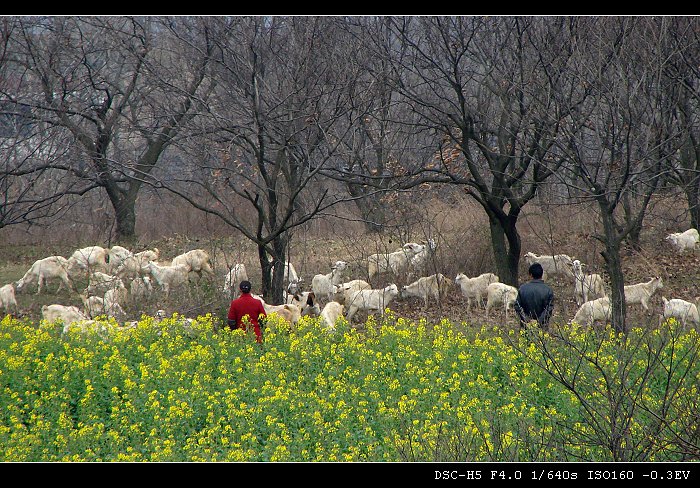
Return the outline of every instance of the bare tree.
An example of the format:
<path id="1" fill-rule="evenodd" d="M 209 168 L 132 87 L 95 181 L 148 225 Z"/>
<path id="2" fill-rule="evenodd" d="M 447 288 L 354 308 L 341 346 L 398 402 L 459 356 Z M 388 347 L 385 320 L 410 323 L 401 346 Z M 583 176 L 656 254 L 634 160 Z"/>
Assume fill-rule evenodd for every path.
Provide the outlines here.
<path id="1" fill-rule="evenodd" d="M 28 109 L 34 119 L 46 126 L 64 130 L 61 139 L 71 138 L 79 149 L 72 160 L 47 161 L 36 168 L 63 172 L 91 187 L 104 191 L 114 209 L 117 239 L 135 238 L 135 202 L 142 185 L 176 135 L 193 115 L 194 97 L 206 89 L 203 84 L 210 53 L 210 32 L 206 29 L 196 29 L 203 36 L 196 39 L 189 37 L 190 23 L 200 23 L 199 19 L 177 18 L 87 17 L 19 17 L 12 19 L 14 29 L 7 62 L 23 82 L 13 90 L 3 90 L 0 98 L 21 110 Z"/>
<path id="2" fill-rule="evenodd" d="M 578 331 L 565 329 L 554 339 L 533 329 L 518 341 L 510 343 L 534 365 L 541 368 L 575 397 L 580 406 L 582 421 L 578 423 L 565 422 L 556 430 L 566 456 L 579 457 L 581 451 L 600 452 L 612 461 L 628 461 L 640 462 L 669 457 L 681 460 L 696 460 L 700 452 L 698 433 L 698 400 L 696 395 L 686 393 L 697 383 L 693 371 L 697 368 L 700 350 L 698 341 L 691 338 L 683 327 L 677 324 L 657 329 L 639 328 L 624 336 L 608 331 L 590 331 L 582 334 Z M 634 427 L 644 425 L 643 430 Z"/>
<path id="3" fill-rule="evenodd" d="M 479 203 L 489 217 L 492 245 L 499 276 L 507 283 L 517 284 L 521 244 L 516 224 L 523 207 L 536 195 L 540 184 L 552 175 L 564 161 L 551 151 L 563 114 L 550 94 L 568 84 L 565 74 L 570 55 L 567 45 L 570 26 L 566 19 L 451 17 L 422 17 L 418 18 L 389 18 L 390 27 L 398 40 L 391 45 L 392 80 L 406 105 L 419 121 L 412 124 L 414 131 L 432 132 L 434 158 L 425 158 L 403 172 L 404 185 L 414 185 L 427 181 L 439 181 L 464 185 L 465 191 Z"/>
<path id="4" fill-rule="evenodd" d="M 346 137 L 340 140 L 341 146 L 337 166 L 332 165 L 323 171 L 324 176 L 341 181 L 346 187 L 357 207 L 367 230 L 374 233 L 385 230 L 390 221 L 387 203 L 395 196 L 396 175 L 405 172 L 405 167 L 415 167 L 416 162 L 430 157 L 433 148 L 426 149 L 427 143 L 420 143 L 422 133 L 409 123 L 415 116 L 401 101 L 400 95 L 391 79 L 394 68 L 391 61 L 391 51 L 398 38 L 390 27 L 391 19 L 384 17 L 342 18 L 336 22 L 338 32 L 344 34 L 343 45 L 350 63 L 358 69 L 358 80 L 351 85 L 346 122 L 348 129 L 345 133 Z M 432 140 L 431 134 L 423 139 Z"/>
<path id="5" fill-rule="evenodd" d="M 45 161 L 57 161 L 66 157 L 66 145 L 58 142 L 66 142 L 35 129 L 21 130 L 12 137 L 6 131 L 0 139 L 0 228 L 21 224 L 42 226 L 58 218 L 76 202 L 76 196 L 80 197 L 95 187 L 88 184 L 76 184 L 75 180 L 58 171 L 44 167 Z M 6 124 L 3 129 L 8 130 Z"/>
<path id="6" fill-rule="evenodd" d="M 596 201 L 603 228 L 592 236 L 604 245 L 602 253 L 610 279 L 612 307 L 612 323 L 617 331 L 626 332 L 626 310 L 621 255 L 622 242 L 639 228 L 652 195 L 656 192 L 664 164 L 673 145 L 671 109 L 673 105 L 662 75 L 661 61 L 665 54 L 660 46 L 663 42 L 663 31 L 654 19 L 624 18 L 608 18 L 583 24 L 577 38 L 577 69 L 570 72 L 580 86 L 585 88 L 585 98 L 570 111 L 568 122 L 562 131 L 560 148 L 570 163 L 560 173 L 572 172 L 578 184 L 575 192 L 581 200 Z"/>
<path id="7" fill-rule="evenodd" d="M 0 228 L 19 224 L 38 225 L 49 222 L 62 214 L 73 202 L 67 195 L 83 195 L 91 189 L 90 185 L 75 185 L 74 181 L 44 167 L 46 161 L 58 162 L 68 157 L 69 144 L 48 127 L 32 120 L 31 110 L 25 106 L 19 106 L 7 100 L 1 100 L 0 105 L 0 196 Z M 9 19 L 3 19 L 0 23 L 0 92 L 16 91 L 22 83 L 21 77 L 12 70 L 9 61 L 12 36 L 16 35 L 16 24 Z"/>
<path id="8" fill-rule="evenodd" d="M 670 81 L 670 86 L 677 91 L 677 105 L 674 115 L 682 135 L 682 146 L 674 158 L 669 159 L 670 180 L 683 190 L 686 196 L 690 217 L 690 226 L 697 229 L 700 225 L 700 119 L 698 115 L 700 108 L 700 22 L 697 17 L 670 17 L 665 20 L 666 34 L 669 47 L 669 56 L 662 65 L 664 74 Z"/>
<path id="9" fill-rule="evenodd" d="M 221 218 L 225 224 L 256 244 L 262 273 L 262 293 L 270 303 L 282 302 L 284 263 L 293 229 L 317 216 L 344 199 L 344 195 L 318 178 L 319 171 L 331 162 L 337 151 L 344 127 L 340 124 L 347 112 L 347 86 L 355 77 L 354 70 L 346 68 L 342 52 L 338 50 L 332 22 L 326 18 L 238 17 L 216 19 L 220 29 L 232 32 L 230 40 L 217 42 L 218 55 L 214 74 L 218 88 L 216 100 L 209 105 L 210 117 L 202 120 L 201 133 L 211 133 L 211 138 L 193 142 L 204 146 L 197 149 L 199 156 L 176 175 L 163 175 L 161 185 L 180 196 L 198 209 Z"/>

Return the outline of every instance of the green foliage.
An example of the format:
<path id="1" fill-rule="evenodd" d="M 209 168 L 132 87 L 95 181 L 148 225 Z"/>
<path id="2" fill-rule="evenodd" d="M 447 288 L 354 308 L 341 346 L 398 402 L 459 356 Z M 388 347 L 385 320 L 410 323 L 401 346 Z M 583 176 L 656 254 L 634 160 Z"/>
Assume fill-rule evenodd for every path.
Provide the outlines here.
<path id="1" fill-rule="evenodd" d="M 696 331 L 679 332 L 670 324 L 656 333 L 635 330 L 624 341 L 615 336 L 567 330 L 567 336 L 553 337 L 535 330 L 522 333 L 483 328 L 467 336 L 447 320 L 434 324 L 414 322 L 388 314 L 379 322 L 370 317 L 361 331 L 341 320 L 334 333 L 326 331 L 316 319 L 305 317 L 292 329 L 275 317 L 270 318 L 262 347 L 245 331 L 222 328 L 210 314 L 189 322 L 176 314 L 159 322 L 146 315 L 132 328 L 99 322 L 95 329 L 72 329 L 62 337 L 60 324 L 35 325 L 5 316 L 0 325 L 0 461 L 569 461 L 574 460 L 611 461 L 616 456 L 600 442 L 606 417 L 619 418 L 612 406 L 633 402 L 636 408 L 628 408 L 629 452 L 643 452 L 649 461 L 687 460 L 688 447 L 669 435 L 683 425 L 697 425 L 698 339 Z M 606 401 L 605 396 L 620 389 L 628 392 L 623 402 Z M 691 431 L 679 436 L 691 445 L 698 436 Z M 653 449 L 647 447 L 651 433 L 660 440 Z"/>

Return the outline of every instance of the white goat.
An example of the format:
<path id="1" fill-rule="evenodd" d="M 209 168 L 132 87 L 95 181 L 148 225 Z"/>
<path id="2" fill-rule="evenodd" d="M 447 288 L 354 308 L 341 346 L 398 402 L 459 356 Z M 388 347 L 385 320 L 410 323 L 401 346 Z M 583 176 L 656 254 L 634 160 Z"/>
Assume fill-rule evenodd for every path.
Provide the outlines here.
<path id="1" fill-rule="evenodd" d="M 86 333 L 91 330 L 95 330 L 102 334 L 108 331 L 109 325 L 106 323 L 98 323 L 98 321 L 91 319 L 84 319 L 80 320 L 64 323 L 62 331 L 61 336 L 64 337 L 68 335 L 70 330 L 77 330 L 82 333 Z"/>
<path id="2" fill-rule="evenodd" d="M 500 282 L 492 283 L 487 286 L 487 298 L 486 311 L 487 317 L 492 308 L 502 306 L 505 312 L 506 319 L 508 316 L 508 311 L 514 304 L 517 298 L 518 290 L 517 288 Z"/>
<path id="3" fill-rule="evenodd" d="M 81 295 L 81 299 L 83 304 L 83 308 L 85 312 L 88 317 L 93 318 L 105 314 L 104 300 L 102 297 L 93 295 L 91 296 Z"/>
<path id="4" fill-rule="evenodd" d="M 320 322 L 323 325 L 329 330 L 334 331 L 335 329 L 335 325 L 338 319 L 343 316 L 345 307 L 341 304 L 335 301 L 331 301 L 326 304 L 321 312 L 320 317 L 321 317 Z"/>
<path id="5" fill-rule="evenodd" d="M 116 268 L 114 268 L 114 274 L 121 279 L 128 281 L 142 276 L 146 271 L 145 266 L 148 261 L 144 262 L 132 255 L 122 260 Z"/>
<path id="6" fill-rule="evenodd" d="M 672 317 L 677 319 L 681 324 L 685 325 L 689 322 L 693 324 L 697 328 L 700 324 L 700 315 L 698 311 L 697 304 L 681 299 L 667 299 L 662 296 L 663 307 L 664 305 L 663 312 L 661 316 L 661 320 L 667 320 Z"/>
<path id="7" fill-rule="evenodd" d="M 343 273 L 347 268 L 347 262 L 340 260 L 331 267 L 331 272 L 327 274 L 318 274 L 313 277 L 311 287 L 317 299 L 322 303 L 326 303 L 333 300 L 334 294 L 334 285 L 337 286 L 343 282 Z"/>
<path id="8" fill-rule="evenodd" d="M 52 304 L 50 305 L 43 305 L 41 310 L 43 319 L 48 322 L 53 323 L 60 320 L 66 325 L 76 321 L 87 320 L 89 319 L 77 306 L 67 306 L 59 304 Z"/>
<path id="9" fill-rule="evenodd" d="M 128 299 L 128 289 L 121 283 L 109 289 L 101 296 L 91 296 L 81 295 L 84 307 L 90 317 L 93 318 L 99 315 L 103 315 L 124 317 L 126 315 L 121 305 Z"/>
<path id="10" fill-rule="evenodd" d="M 115 325 L 107 321 L 99 320 L 88 319 L 84 320 L 73 321 L 65 324 L 62 331 L 62 337 L 66 337 L 72 329 L 84 334 L 91 332 L 96 332 L 101 338 L 106 339 L 115 331 L 132 329 L 136 327 L 137 322 L 133 324 L 130 323 L 123 326 Z"/>
<path id="11" fill-rule="evenodd" d="M 114 287 L 123 286 L 123 282 L 119 277 L 98 271 L 92 271 L 88 277 L 88 285 L 84 292 L 87 295 L 99 295 Z"/>
<path id="12" fill-rule="evenodd" d="M 401 298 L 417 297 L 423 299 L 423 310 L 427 310 L 430 298 L 440 305 L 441 299 L 445 297 L 449 289 L 451 282 L 448 278 L 439 273 L 420 278 L 412 283 L 402 287 L 401 294 Z"/>
<path id="13" fill-rule="evenodd" d="M 681 253 L 688 250 L 692 251 L 696 249 L 698 244 L 700 241 L 700 235 L 697 229 L 692 228 L 680 233 L 673 233 L 666 236 L 665 240 L 669 242 L 678 253 Z"/>
<path id="14" fill-rule="evenodd" d="M 424 276 L 431 260 L 434 257 L 437 245 L 433 239 L 428 239 L 428 241 L 424 241 L 423 245 L 423 249 L 418 252 L 412 257 L 410 258 L 409 265 L 410 273 L 409 271 L 409 276 Z"/>
<path id="15" fill-rule="evenodd" d="M 596 321 L 609 321 L 611 316 L 611 304 L 608 295 L 594 300 L 584 302 L 579 308 L 571 321 L 580 325 L 592 326 Z"/>
<path id="16" fill-rule="evenodd" d="M 396 298 L 399 294 L 398 286 L 392 283 L 384 288 L 380 289 L 360 290 L 355 292 L 350 299 L 350 304 L 348 307 L 347 319 L 349 323 L 358 311 L 365 311 L 369 312 L 378 311 L 383 315 L 390 302 Z"/>
<path id="17" fill-rule="evenodd" d="M 51 256 L 36 261 L 24 275 L 15 285 L 16 292 L 20 292 L 26 284 L 30 284 L 36 280 L 37 282 L 37 294 L 41 293 L 42 289 L 48 280 L 57 278 L 61 280 L 58 291 L 62 289 L 64 285 L 70 290 L 74 290 L 74 286 L 68 274 L 69 264 L 69 260 L 61 256 Z"/>
<path id="18" fill-rule="evenodd" d="M 69 265 L 69 272 L 73 273 L 82 271 L 86 272 L 94 270 L 105 272 L 109 271 L 109 250 L 100 246 L 89 246 L 75 251 L 68 259 Z"/>
<path id="19" fill-rule="evenodd" d="M 574 278 L 572 266 L 573 260 L 571 257 L 565 254 L 549 255 L 537 255 L 531 252 L 529 252 L 524 255 L 526 261 L 529 266 L 536 262 L 542 266 L 544 272 L 543 279 L 546 279 L 547 276 L 551 277 L 558 276 L 568 280 Z"/>
<path id="20" fill-rule="evenodd" d="M 231 297 L 235 297 L 240 294 L 239 285 L 241 281 L 249 280 L 245 265 L 241 263 L 238 263 L 233 265 L 224 278 L 223 292 Z"/>
<path id="21" fill-rule="evenodd" d="M 576 301 L 579 306 L 585 302 L 596 298 L 600 298 L 606 295 L 604 281 L 601 275 L 596 273 L 585 275 L 583 269 L 586 265 L 575 259 L 572 263 L 572 268 L 574 275 L 574 293 Z"/>
<path id="22" fill-rule="evenodd" d="M 156 261 L 159 256 L 159 251 L 156 247 L 155 249 L 142 251 L 140 252 L 124 258 L 116 268 L 115 275 L 118 276 L 124 280 L 131 280 L 136 278 L 140 278 L 148 274 L 147 265 L 150 261 Z"/>
<path id="23" fill-rule="evenodd" d="M 132 251 L 126 248 L 121 246 L 116 245 L 111 247 L 108 251 L 108 269 L 110 273 L 114 273 L 124 260 L 133 255 Z"/>
<path id="24" fill-rule="evenodd" d="M 183 285 L 187 283 L 190 269 L 187 265 L 181 264 L 166 266 L 160 266 L 153 261 L 149 261 L 146 266 L 150 275 L 163 291 L 167 297 L 169 294 L 171 289 Z"/>
<path id="25" fill-rule="evenodd" d="M 292 304 L 296 305 L 300 308 L 302 316 L 313 316 L 311 317 L 319 316 L 321 312 L 320 306 L 316 299 L 314 292 L 308 291 L 304 292 L 299 292 L 287 296 L 286 301 L 287 304 Z"/>
<path id="26" fill-rule="evenodd" d="M 275 313 L 281 317 L 292 325 L 295 325 L 299 320 L 301 316 L 301 310 L 298 305 L 293 304 L 271 305 L 266 303 L 262 299 L 265 312 L 269 315 Z"/>
<path id="27" fill-rule="evenodd" d="M 152 249 L 147 249 L 136 253 L 133 255 L 146 262 L 151 261 L 157 261 L 160 255 L 160 251 L 157 247 Z"/>
<path id="28" fill-rule="evenodd" d="M 302 279 L 298 279 L 294 281 L 290 281 L 286 289 L 283 294 L 285 298 L 285 300 L 290 296 L 297 294 L 301 291 L 301 284 L 303 280 Z"/>
<path id="29" fill-rule="evenodd" d="M 17 312 L 18 310 L 18 305 L 16 299 L 14 286 L 10 283 L 0 287 L 0 306 L 4 309 L 6 313 Z"/>
<path id="30" fill-rule="evenodd" d="M 655 277 L 646 282 L 624 286 L 624 291 L 626 303 L 627 305 L 634 304 L 641 304 L 644 309 L 647 313 L 651 313 L 649 307 L 649 301 L 651 298 L 658 290 L 663 288 L 663 282 L 661 277 Z"/>
<path id="31" fill-rule="evenodd" d="M 378 273 L 390 273 L 396 276 L 407 271 L 411 259 L 425 248 L 425 246 L 417 243 L 405 243 L 401 250 L 386 254 L 381 253 L 368 256 L 368 276 L 371 281 Z"/>
<path id="32" fill-rule="evenodd" d="M 171 261 L 171 266 L 176 266 L 183 265 L 187 267 L 189 272 L 194 272 L 201 278 L 203 272 L 213 277 L 214 273 L 211 263 L 210 255 L 203 249 L 195 249 L 177 256 Z"/>
<path id="33" fill-rule="evenodd" d="M 104 314 L 113 317 L 123 318 L 126 317 L 126 313 L 122 307 L 118 302 L 115 302 L 105 299 L 103 303 L 104 305 Z"/>
<path id="34" fill-rule="evenodd" d="M 152 281 L 151 276 L 143 276 L 145 277 L 137 278 L 133 279 L 130 283 L 129 289 L 130 295 L 132 300 L 138 300 L 148 298 L 151 294 L 153 290 Z"/>
<path id="35" fill-rule="evenodd" d="M 123 283 L 117 283 L 116 285 L 105 292 L 103 296 L 105 303 L 105 308 L 108 313 L 114 308 L 117 311 L 123 313 L 121 309 L 121 305 L 126 303 L 129 298 L 129 291 Z"/>
<path id="36" fill-rule="evenodd" d="M 334 301 L 349 306 L 349 299 L 353 296 L 354 292 L 364 289 L 368 290 L 372 288 L 368 282 L 360 279 L 356 279 L 341 284 L 334 287 Z"/>
<path id="37" fill-rule="evenodd" d="M 459 273 L 455 279 L 455 283 L 460 287 L 462 294 L 467 300 L 467 310 L 471 311 L 472 301 L 475 301 L 477 305 L 483 306 L 485 305 L 484 298 L 487 294 L 487 289 L 489 284 L 501 281 L 495 273 L 484 273 L 476 277 L 470 278 L 463 273 Z"/>

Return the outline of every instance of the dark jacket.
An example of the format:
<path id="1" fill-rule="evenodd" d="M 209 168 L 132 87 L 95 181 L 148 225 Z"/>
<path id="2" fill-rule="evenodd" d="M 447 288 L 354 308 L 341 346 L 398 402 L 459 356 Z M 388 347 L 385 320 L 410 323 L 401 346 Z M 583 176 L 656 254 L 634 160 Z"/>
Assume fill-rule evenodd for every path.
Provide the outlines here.
<path id="1" fill-rule="evenodd" d="M 554 295 L 552 290 L 542 279 L 533 279 L 520 286 L 514 307 L 519 316 L 521 327 L 532 320 L 536 320 L 541 327 L 547 328 L 553 310 L 554 302 Z"/>
<path id="2" fill-rule="evenodd" d="M 228 314 L 228 324 L 232 329 L 237 327 L 246 330 L 246 325 L 244 320 L 247 316 L 248 323 L 253 325 L 257 341 L 262 343 L 262 334 L 259 321 L 267 316 L 262 302 L 258 299 L 254 297 L 249 293 L 244 292 L 236 299 L 231 302 L 230 308 Z"/>

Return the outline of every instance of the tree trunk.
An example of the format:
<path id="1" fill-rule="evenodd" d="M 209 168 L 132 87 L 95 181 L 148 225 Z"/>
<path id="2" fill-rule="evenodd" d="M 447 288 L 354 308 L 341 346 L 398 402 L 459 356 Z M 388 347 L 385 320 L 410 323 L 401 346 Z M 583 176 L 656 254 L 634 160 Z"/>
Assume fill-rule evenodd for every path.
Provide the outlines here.
<path id="1" fill-rule="evenodd" d="M 284 302 L 283 292 L 285 287 L 284 276 L 286 257 L 285 251 L 287 247 L 287 239 L 281 235 L 274 238 L 272 243 L 276 256 L 274 256 L 275 260 L 278 264 L 275 265 L 274 272 L 272 278 L 272 288 L 269 295 L 271 298 L 271 304 L 283 304 Z"/>
<path id="2" fill-rule="evenodd" d="M 629 232 L 625 238 L 625 240 L 634 250 L 639 251 L 641 250 L 640 237 L 645 213 L 647 207 L 645 206 L 639 210 L 641 218 L 631 227 Z M 634 210 L 630 201 L 627 192 L 622 201 L 625 214 L 625 220 L 629 222 L 634 220 L 633 215 Z"/>
<path id="3" fill-rule="evenodd" d="M 620 240 L 616 231 L 611 209 L 606 204 L 599 202 L 604 227 L 605 237 L 605 249 L 601 253 L 602 257 L 604 258 L 610 279 L 611 292 L 610 296 L 611 306 L 611 323 L 616 332 L 626 333 L 626 303 L 624 293 L 624 281 L 620 251 Z"/>
<path id="4" fill-rule="evenodd" d="M 507 258 L 508 268 L 510 272 L 510 280 L 505 283 L 512 284 L 512 286 L 519 286 L 519 268 L 520 256 L 522 251 L 521 240 L 517 228 L 517 215 L 510 215 L 506 221 L 504 228 L 507 240 L 508 240 L 508 254 Z"/>
<path id="5" fill-rule="evenodd" d="M 518 287 L 518 272 L 521 247 L 521 241 L 515 225 L 518 219 L 514 218 L 500 219 L 496 216 L 489 213 L 489 218 L 492 246 L 497 272 L 501 282 Z"/>
<path id="6" fill-rule="evenodd" d="M 700 229 L 700 207 L 699 195 L 700 191 L 700 177 L 694 177 L 690 183 L 685 187 L 685 191 L 687 200 L 690 217 L 690 224 L 691 228 Z"/>
<path id="7" fill-rule="evenodd" d="M 268 259 L 268 254 L 264 245 L 258 244 L 258 256 L 261 269 L 261 278 L 260 289 L 261 293 L 266 300 L 269 298 L 272 287 L 272 283 L 271 270 L 274 264 L 274 258 L 272 262 Z"/>
<path id="8" fill-rule="evenodd" d="M 385 207 L 379 201 L 378 195 L 364 195 L 364 193 L 359 185 L 349 183 L 347 186 L 349 192 L 355 199 L 355 204 L 358 209 L 363 220 L 364 225 L 367 231 L 371 233 L 379 233 L 383 231 L 386 223 Z"/>
<path id="9" fill-rule="evenodd" d="M 277 305 L 284 303 L 284 293 L 285 287 L 284 278 L 285 264 L 286 258 L 285 251 L 287 243 L 287 238 L 280 236 L 276 236 L 272 241 L 273 252 L 271 261 L 269 260 L 267 251 L 264 246 L 258 245 L 258 251 L 262 272 L 261 292 L 266 303 Z"/>
<path id="10" fill-rule="evenodd" d="M 115 211 L 116 227 L 116 242 L 133 242 L 136 238 L 135 225 L 136 227 L 136 221 L 135 198 L 126 198 L 118 196 L 113 196 L 107 192 L 110 196 L 110 200 Z"/>
<path id="11" fill-rule="evenodd" d="M 632 227 L 625 240 L 634 250 L 639 251 L 641 250 L 640 236 L 641 234 L 642 226 L 641 222 L 633 226 Z"/>

